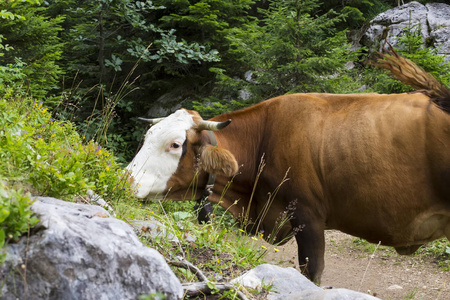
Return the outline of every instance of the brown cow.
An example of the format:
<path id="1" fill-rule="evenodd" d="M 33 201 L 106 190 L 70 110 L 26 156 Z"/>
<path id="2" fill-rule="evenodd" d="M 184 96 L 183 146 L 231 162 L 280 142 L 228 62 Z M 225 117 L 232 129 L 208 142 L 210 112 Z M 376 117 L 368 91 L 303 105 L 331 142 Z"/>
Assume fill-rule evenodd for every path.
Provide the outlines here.
<path id="1" fill-rule="evenodd" d="M 265 238 L 275 243 L 282 241 L 294 233 L 298 246 L 299 261 L 302 271 L 311 279 L 319 283 L 324 266 L 324 229 L 337 229 L 372 242 L 393 246 L 401 254 L 412 254 L 420 245 L 444 236 L 450 239 L 450 117 L 447 109 L 450 102 L 450 92 L 427 73 L 395 54 L 382 64 L 405 82 L 426 90 L 420 92 L 388 95 L 374 94 L 337 95 L 331 94 L 296 94 L 280 96 L 263 102 L 249 108 L 225 114 L 204 122 L 196 111 L 180 110 L 164 119 L 152 120 L 155 125 L 148 130 L 143 147 L 127 167 L 135 178 L 138 197 L 153 199 L 167 197 L 174 200 L 197 199 L 207 184 L 209 174 L 215 174 L 216 178 L 209 200 L 229 209 L 233 216 L 245 223 L 248 231 L 264 231 Z M 211 145 L 211 139 L 217 139 L 217 146 Z M 207 131 L 214 130 L 213 136 Z"/>

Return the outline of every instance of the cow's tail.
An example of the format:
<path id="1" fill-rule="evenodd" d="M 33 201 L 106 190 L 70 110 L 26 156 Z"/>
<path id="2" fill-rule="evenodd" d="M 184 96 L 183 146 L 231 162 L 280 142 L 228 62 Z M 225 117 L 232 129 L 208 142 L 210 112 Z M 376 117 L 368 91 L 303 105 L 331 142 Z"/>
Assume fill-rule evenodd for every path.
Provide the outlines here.
<path id="1" fill-rule="evenodd" d="M 404 84 L 411 86 L 419 92 L 423 93 L 430 97 L 431 101 L 436 104 L 439 108 L 448 113 L 450 113 L 450 90 L 438 81 L 434 76 L 415 64 L 414 62 L 402 57 L 391 47 L 388 51 L 385 49 L 384 53 L 380 53 L 381 58 L 378 61 L 376 65 L 382 68 L 390 71 L 393 76 Z"/>

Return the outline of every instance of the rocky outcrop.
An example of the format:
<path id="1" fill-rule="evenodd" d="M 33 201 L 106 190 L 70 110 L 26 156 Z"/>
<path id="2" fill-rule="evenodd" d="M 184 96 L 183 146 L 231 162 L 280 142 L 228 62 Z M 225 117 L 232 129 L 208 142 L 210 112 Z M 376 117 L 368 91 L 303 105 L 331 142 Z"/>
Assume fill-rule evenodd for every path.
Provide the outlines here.
<path id="1" fill-rule="evenodd" d="M 414 27 L 415 30 L 420 29 L 424 45 L 437 48 L 439 54 L 446 56 L 447 60 L 450 60 L 450 5 L 442 3 L 431 3 L 424 5 L 413 1 L 401 6 L 391 9 L 376 16 L 370 23 L 369 27 L 361 40 L 361 44 L 368 47 L 372 51 L 379 51 L 385 40 L 395 47 L 398 43 L 398 38 L 406 33 L 409 28 Z"/>
<path id="2" fill-rule="evenodd" d="M 269 288 L 268 300 L 300 300 L 304 299 L 313 300 L 338 299 L 357 300 L 373 300 L 380 299 L 367 294 L 361 293 L 346 289 L 322 289 L 311 282 L 294 268 L 283 268 L 268 264 L 264 264 L 256 267 L 240 277 L 233 280 L 233 283 L 242 285 L 254 289 L 258 289 L 261 287 Z"/>
<path id="3" fill-rule="evenodd" d="M 163 258 L 158 252 L 143 245 L 139 240 L 131 227 L 124 222 L 111 217 L 107 211 L 98 206 L 70 203 L 51 198 L 37 198 L 31 209 L 38 215 L 40 222 L 29 237 L 23 237 L 19 243 L 7 245 L 7 260 L 0 270 L 1 299 L 97 299 L 137 299 L 139 295 L 157 293 L 165 294 L 167 299 L 181 299 L 183 294 L 182 286 Z"/>

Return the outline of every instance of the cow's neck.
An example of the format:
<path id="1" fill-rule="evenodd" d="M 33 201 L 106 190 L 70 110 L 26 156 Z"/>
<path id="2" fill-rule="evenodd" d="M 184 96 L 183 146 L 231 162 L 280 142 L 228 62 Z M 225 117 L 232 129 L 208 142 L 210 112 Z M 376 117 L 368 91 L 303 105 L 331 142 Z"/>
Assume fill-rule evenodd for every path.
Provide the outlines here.
<path id="1" fill-rule="evenodd" d="M 231 119 L 231 124 L 223 130 L 215 132 L 218 145 L 230 151 L 235 157 L 239 165 L 239 171 L 237 175 L 232 178 L 217 176 L 213 189 L 213 193 L 208 200 L 218 203 L 232 213 L 235 218 L 242 219 L 245 215 L 254 220 L 257 214 L 256 210 L 249 210 L 255 215 L 248 215 L 246 213 L 255 183 L 255 178 L 257 177 L 258 169 L 263 153 L 261 153 L 261 143 L 264 136 L 265 123 L 267 112 L 266 105 L 263 103 L 250 108 L 222 115 L 213 119 L 215 121 Z"/>

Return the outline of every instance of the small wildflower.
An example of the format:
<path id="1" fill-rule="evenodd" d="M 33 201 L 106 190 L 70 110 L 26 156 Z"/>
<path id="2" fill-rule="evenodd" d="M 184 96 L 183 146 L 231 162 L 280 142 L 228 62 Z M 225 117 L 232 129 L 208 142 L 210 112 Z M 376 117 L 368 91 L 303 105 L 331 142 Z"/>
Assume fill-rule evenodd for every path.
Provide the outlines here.
<path id="1" fill-rule="evenodd" d="M 256 241 L 259 240 L 257 238 L 253 236 L 252 239 Z"/>
<path id="2" fill-rule="evenodd" d="M 274 251 L 277 252 L 279 251 L 279 249 L 275 248 L 274 247 Z"/>
<path id="3" fill-rule="evenodd" d="M 239 229 L 239 231 L 244 233 L 246 232 L 242 229 Z"/>
<path id="4" fill-rule="evenodd" d="M 263 244 L 261 247 L 263 249 L 267 249 L 267 246 L 266 248 Z"/>
<path id="5" fill-rule="evenodd" d="M 111 169 L 108 167 L 106 167 L 106 171 L 109 171 Z"/>
<path id="6" fill-rule="evenodd" d="M 98 146 L 96 149 L 97 155 L 101 154 L 102 149 L 101 146 Z"/>

